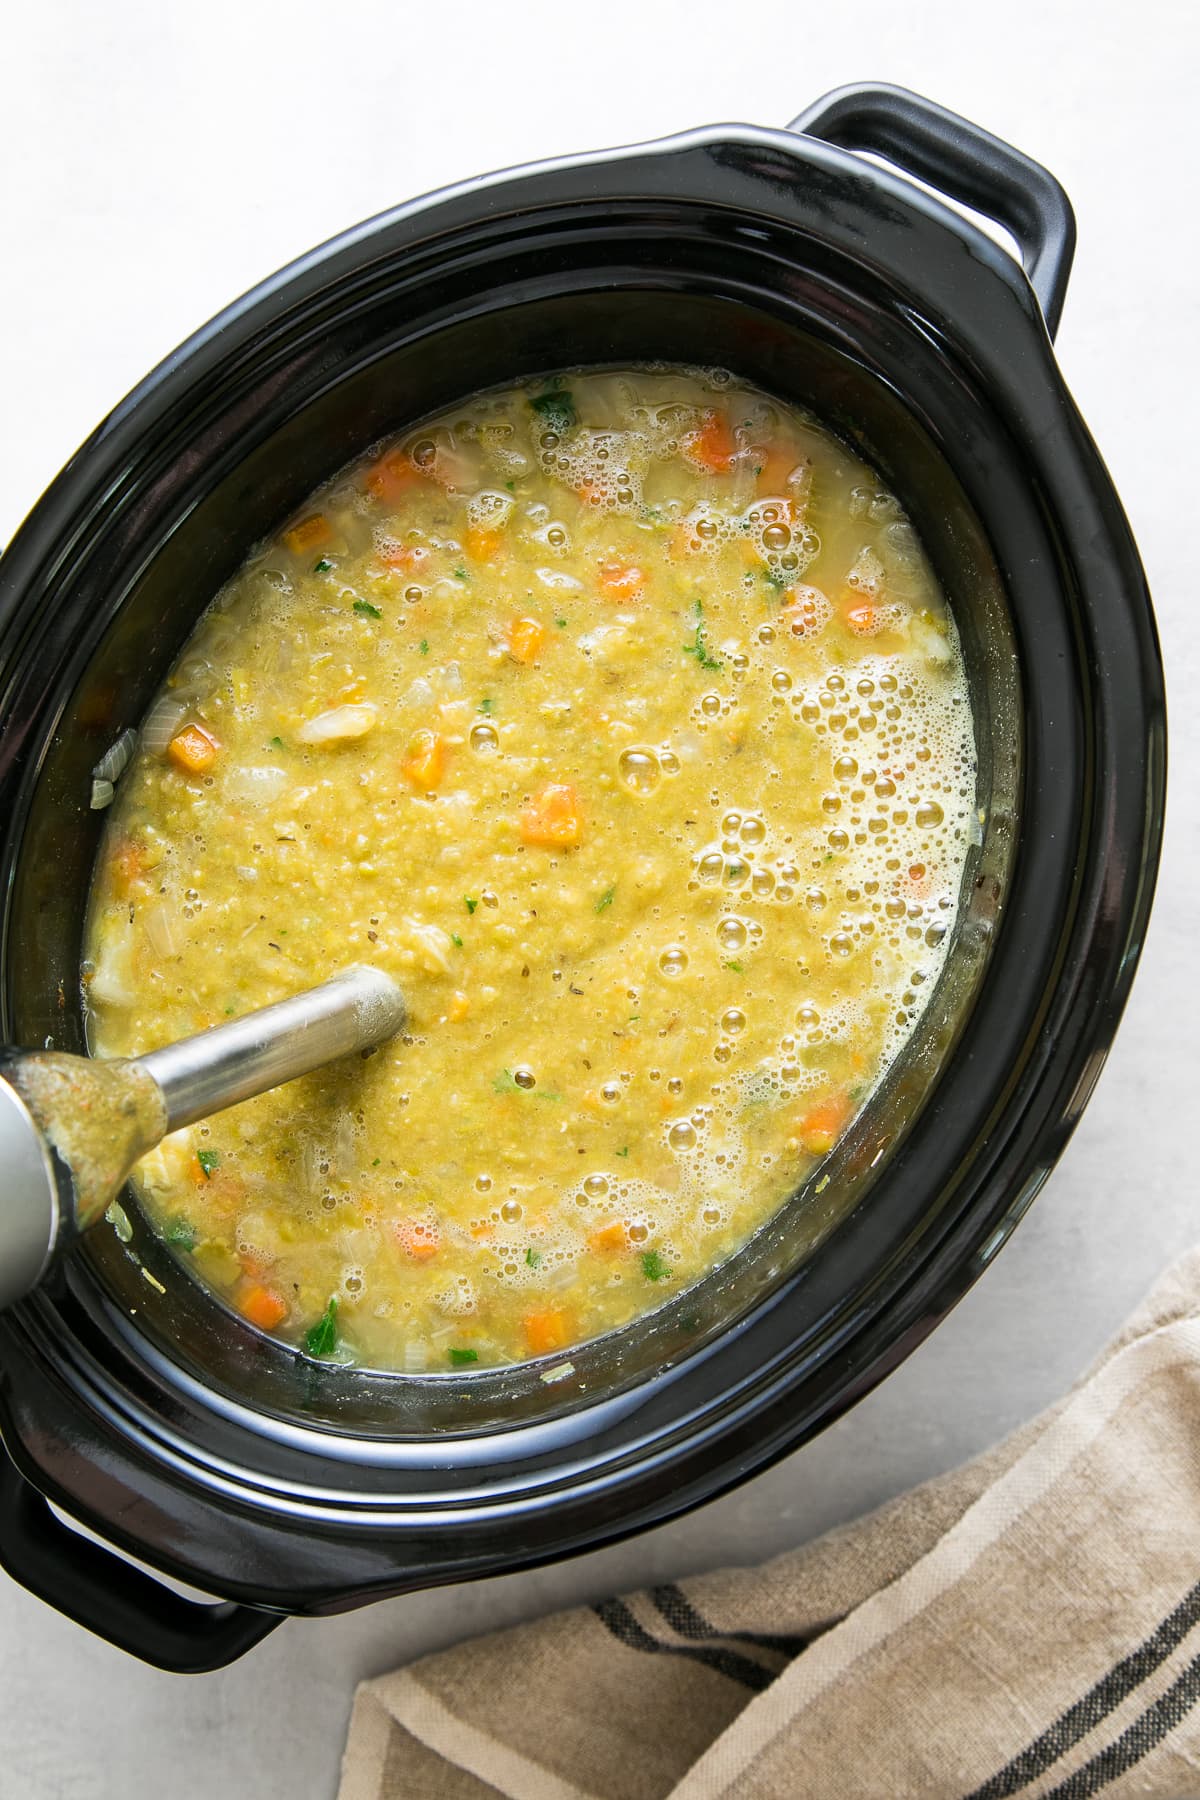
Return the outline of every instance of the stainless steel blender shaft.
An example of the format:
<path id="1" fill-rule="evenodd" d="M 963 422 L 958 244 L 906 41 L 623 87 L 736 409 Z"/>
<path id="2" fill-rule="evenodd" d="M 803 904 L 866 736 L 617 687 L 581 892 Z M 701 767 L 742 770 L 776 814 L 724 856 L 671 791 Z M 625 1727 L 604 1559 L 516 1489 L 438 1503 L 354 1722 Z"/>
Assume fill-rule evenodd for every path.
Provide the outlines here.
<path id="1" fill-rule="evenodd" d="M 51 1052 L 0 1052 L 0 1308 L 36 1287 L 60 1250 L 102 1216 L 137 1160 L 173 1130 L 312 1071 L 337 1058 L 375 1046 L 402 1028 L 405 1001 L 395 983 L 378 969 L 359 964 L 311 990 L 136 1059 L 107 1061 Z"/>

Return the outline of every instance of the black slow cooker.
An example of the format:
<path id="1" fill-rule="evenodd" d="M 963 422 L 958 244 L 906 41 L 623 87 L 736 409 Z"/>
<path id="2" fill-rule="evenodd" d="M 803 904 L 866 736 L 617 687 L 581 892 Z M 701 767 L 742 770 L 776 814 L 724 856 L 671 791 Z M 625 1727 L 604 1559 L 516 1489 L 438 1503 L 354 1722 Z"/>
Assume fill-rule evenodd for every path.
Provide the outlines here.
<path id="1" fill-rule="evenodd" d="M 260 1335 L 181 1274 L 131 1206 L 132 1241 L 102 1228 L 43 1289 L 0 1319 L 0 1560 L 13 1576 L 74 1619 L 163 1668 L 201 1671 L 234 1659 L 288 1613 L 327 1614 L 405 1590 L 528 1566 L 661 1522 L 753 1474 L 821 1429 L 895 1366 L 953 1305 L 1007 1238 L 1058 1156 L 1094 1084 L 1127 994 L 1150 908 L 1162 826 L 1165 744 L 1163 679 L 1145 582 L 1121 507 L 1051 354 L 1075 237 L 1067 198 L 1046 171 L 969 124 L 901 90 L 864 86 L 828 96 L 783 132 L 730 125 L 478 179 L 372 220 L 308 255 L 233 305 L 151 374 L 69 462 L 0 561 L 2 1032 L 8 1043 L 83 1049 L 78 974 L 86 892 L 100 825 L 88 806 L 91 767 L 122 729 L 137 722 L 201 610 L 254 542 L 367 443 L 473 390 L 567 367 L 658 359 L 722 366 L 819 414 L 876 466 L 916 523 L 955 610 L 968 662 L 980 746 L 979 831 L 945 975 L 887 1089 L 839 1148 L 832 1181 L 796 1195 L 729 1265 L 645 1320 L 572 1352 L 569 1366 L 413 1377 L 319 1365 Z M 964 216 L 893 170 L 898 167 L 1006 225 L 1025 268 Z M 62 1522 L 48 1500 L 145 1565 L 218 1599 L 189 1599 Z"/>

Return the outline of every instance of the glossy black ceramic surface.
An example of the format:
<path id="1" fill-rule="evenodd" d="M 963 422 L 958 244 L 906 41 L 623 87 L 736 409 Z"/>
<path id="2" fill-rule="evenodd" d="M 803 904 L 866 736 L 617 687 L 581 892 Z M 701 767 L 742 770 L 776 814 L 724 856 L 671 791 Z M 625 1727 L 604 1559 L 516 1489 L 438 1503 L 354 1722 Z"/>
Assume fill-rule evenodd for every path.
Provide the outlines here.
<path id="1" fill-rule="evenodd" d="M 948 974 L 892 1087 L 890 1122 L 873 1110 L 840 1150 L 837 1214 L 802 1196 L 730 1266 L 644 1323 L 572 1353 L 570 1375 L 546 1384 L 543 1369 L 423 1380 L 321 1367 L 261 1337 L 163 1265 L 164 1250 L 140 1225 L 131 1252 L 105 1233 L 47 1289 L 0 1319 L 0 1560 L 38 1593 L 124 1646 L 173 1668 L 211 1667 L 248 1647 L 278 1611 L 333 1612 L 391 1592 L 513 1568 L 595 1545 L 698 1504 L 797 1446 L 870 1388 L 936 1324 L 1000 1247 L 1054 1163 L 1092 1088 L 1125 1000 L 1149 910 L 1161 831 L 1165 746 L 1162 676 L 1145 582 L 1117 497 L 1058 373 L 1038 296 L 1057 317 L 1073 245 L 1069 206 L 1046 171 L 914 98 L 874 89 L 830 98 L 797 123 L 887 154 L 1005 220 L 1028 251 L 1033 280 L 973 225 L 906 182 L 814 137 L 733 125 L 484 179 L 396 210 L 315 251 L 230 308 L 151 375 L 68 464 L 0 561 L 0 779 L 3 1038 L 81 1048 L 77 976 L 85 899 L 100 823 L 87 807 L 91 767 L 122 727 L 137 721 L 201 609 L 258 538 L 370 441 L 477 388 L 574 365 L 663 358 L 718 365 L 813 408 L 877 466 L 916 522 L 957 612 L 979 720 L 984 829 Z M 42 1493 L 147 1563 L 243 1605 L 205 1608 L 181 1600 L 56 1524 Z"/>

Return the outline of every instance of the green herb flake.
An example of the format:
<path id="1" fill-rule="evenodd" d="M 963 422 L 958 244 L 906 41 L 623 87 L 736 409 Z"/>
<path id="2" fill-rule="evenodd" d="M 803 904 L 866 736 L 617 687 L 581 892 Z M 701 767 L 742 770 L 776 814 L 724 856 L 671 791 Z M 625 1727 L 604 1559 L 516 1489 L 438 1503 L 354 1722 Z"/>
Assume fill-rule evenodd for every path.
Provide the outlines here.
<path id="1" fill-rule="evenodd" d="M 465 567 L 458 567 L 453 570 L 453 577 L 460 581 L 467 582 L 468 576 Z"/>
<path id="2" fill-rule="evenodd" d="M 478 1353 L 474 1348 L 450 1347 L 447 1352 L 451 1364 L 456 1367 L 472 1365 L 478 1362 Z"/>
<path id="3" fill-rule="evenodd" d="M 479 703 L 479 710 L 484 713 L 489 715 L 493 713 L 495 704 L 494 699 L 488 696 L 484 696 Z"/>
<path id="4" fill-rule="evenodd" d="M 530 406 L 547 428 L 562 437 L 577 424 L 577 413 L 572 393 L 564 387 L 556 386 L 530 399 Z"/>
<path id="5" fill-rule="evenodd" d="M 197 1160 L 206 1179 L 211 1179 L 212 1173 L 220 1164 L 220 1154 L 214 1150 L 200 1150 L 197 1154 Z"/>
<path id="6" fill-rule="evenodd" d="M 333 568 L 333 563 L 328 559 L 323 557 L 313 565 L 313 572 L 318 574 L 328 572 Z"/>
<path id="7" fill-rule="evenodd" d="M 463 939 L 458 933 L 450 933 L 451 940 L 454 945 L 459 948 L 463 948 Z"/>
<path id="8" fill-rule="evenodd" d="M 704 669 L 720 670 L 723 666 L 720 660 L 711 656 L 704 642 L 703 603 L 698 597 L 693 606 L 694 631 L 692 641 L 682 646 L 684 653 L 695 657 L 699 666 Z"/>
<path id="9" fill-rule="evenodd" d="M 268 747 L 273 749 L 284 750 L 285 748 L 284 742 L 280 736 L 276 735 L 271 738 Z"/>
<path id="10" fill-rule="evenodd" d="M 627 1145 L 616 1151 L 616 1155 L 626 1159 L 630 1152 L 630 1147 Z"/>
<path id="11" fill-rule="evenodd" d="M 375 1167 L 379 1167 L 381 1162 L 381 1158 L 377 1157 L 372 1161 L 371 1167 Z"/>
<path id="12" fill-rule="evenodd" d="M 233 1005 L 229 1005 L 224 1008 L 224 1016 L 229 1017 L 233 1016 L 236 1010 Z"/>
<path id="13" fill-rule="evenodd" d="M 536 1268 L 542 1263 L 542 1253 L 532 1247 L 526 1249 L 525 1258 L 526 1264 L 531 1268 Z"/>
<path id="14" fill-rule="evenodd" d="M 612 885 L 598 899 L 595 903 L 594 909 L 597 914 L 601 913 L 614 903 L 616 890 Z"/>
<path id="15" fill-rule="evenodd" d="M 504 1068 L 498 1075 L 493 1078 L 493 1091 L 499 1094 L 518 1093 L 523 1092 L 510 1070 Z"/>
<path id="16" fill-rule="evenodd" d="M 778 594 L 785 592 L 791 585 L 789 578 L 780 570 L 769 568 L 764 571 L 764 578 L 768 586 Z"/>
<path id="17" fill-rule="evenodd" d="M 668 1278 L 670 1274 L 670 1267 L 657 1250 L 650 1250 L 642 1254 L 640 1259 L 642 1271 L 646 1279 L 655 1282 Z"/>
<path id="18" fill-rule="evenodd" d="M 331 1296 L 323 1314 L 308 1330 L 304 1338 L 304 1346 L 309 1355 L 316 1357 L 326 1357 L 332 1354 L 338 1343 L 336 1320 L 338 1305 L 337 1296 Z"/>
<path id="19" fill-rule="evenodd" d="M 549 1103 L 558 1104 L 562 1103 L 563 1097 L 561 1093 L 552 1091 L 536 1091 L 533 1096 L 542 1101 Z"/>
<path id="20" fill-rule="evenodd" d="M 473 915 L 479 904 L 478 898 L 469 896 L 463 896 L 464 903 L 469 915 Z"/>
<path id="21" fill-rule="evenodd" d="M 557 628 L 562 629 L 566 629 L 569 621 L 565 618 L 556 618 L 555 623 Z"/>
<path id="22" fill-rule="evenodd" d="M 418 644 L 419 655 L 426 656 L 429 650 L 429 644 L 427 639 L 422 639 Z"/>
<path id="23" fill-rule="evenodd" d="M 639 1022 L 641 1015 L 631 1015 L 627 1021 L 627 1025 L 631 1026 Z"/>
<path id="24" fill-rule="evenodd" d="M 507 480 L 504 484 L 505 488 L 510 492 L 515 492 L 515 480 Z"/>
<path id="25" fill-rule="evenodd" d="M 360 615 L 378 620 L 382 618 L 382 611 L 364 599 L 358 599 L 353 602 L 352 610 Z"/>
<path id="26" fill-rule="evenodd" d="M 739 974 L 743 972 L 743 964 L 739 961 L 731 960 L 725 962 L 723 965 L 726 969 Z"/>
<path id="27" fill-rule="evenodd" d="M 199 1241 L 199 1234 L 195 1226 L 183 1218 L 176 1218 L 167 1223 L 164 1233 L 167 1243 L 177 1248 L 189 1251 L 193 1250 Z"/>

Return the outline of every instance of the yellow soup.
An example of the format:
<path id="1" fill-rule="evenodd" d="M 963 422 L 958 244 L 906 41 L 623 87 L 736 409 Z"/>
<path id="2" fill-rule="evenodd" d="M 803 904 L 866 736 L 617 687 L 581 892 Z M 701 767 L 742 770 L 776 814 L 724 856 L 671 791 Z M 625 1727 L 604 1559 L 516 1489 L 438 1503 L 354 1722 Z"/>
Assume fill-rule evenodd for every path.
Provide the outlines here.
<path id="1" fill-rule="evenodd" d="M 570 376 L 474 398 L 348 468 L 242 567 L 201 620 L 149 714 L 117 793 L 95 876 L 84 977 L 94 1050 L 105 1057 L 144 1051 L 278 999 L 355 961 L 375 962 L 403 985 L 412 1023 L 404 1039 L 176 1134 L 140 1165 L 134 1182 L 150 1217 L 188 1265 L 255 1325 L 321 1355 L 413 1371 L 492 1365 L 550 1354 L 635 1318 L 731 1255 L 831 1149 L 904 1041 L 937 977 L 953 921 L 974 813 L 974 743 L 956 631 L 914 531 L 872 472 L 811 418 L 715 372 L 661 368 Z"/>

